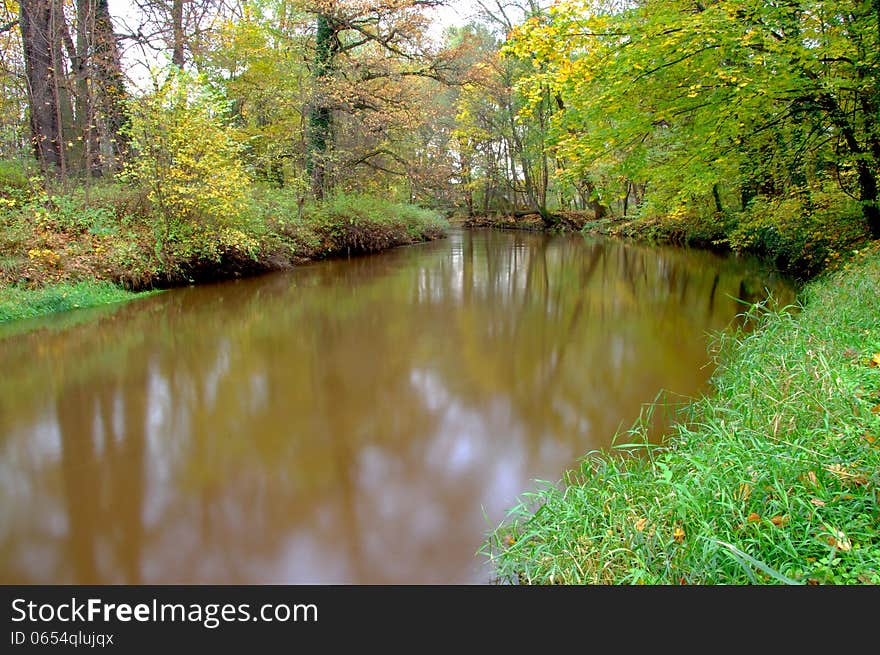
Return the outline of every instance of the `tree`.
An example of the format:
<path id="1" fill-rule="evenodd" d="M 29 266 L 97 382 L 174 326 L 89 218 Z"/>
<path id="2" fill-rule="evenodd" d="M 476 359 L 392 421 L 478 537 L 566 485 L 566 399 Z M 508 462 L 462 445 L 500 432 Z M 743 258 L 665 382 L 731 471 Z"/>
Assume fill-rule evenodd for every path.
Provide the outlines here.
<path id="1" fill-rule="evenodd" d="M 22 46 L 19 28 L 20 7 L 17 2 L 7 2 L 0 5 L 0 158 L 20 157 L 23 152 L 30 153 L 33 149 L 29 147 L 30 139 L 27 117 L 28 98 Z"/>
<path id="2" fill-rule="evenodd" d="M 256 179 L 277 187 L 292 187 L 303 192 L 307 186 L 305 178 L 305 134 L 308 110 L 306 99 L 312 95 L 312 81 L 307 54 L 311 47 L 309 34 L 305 28 L 311 18 L 284 0 L 269 0 L 245 5 L 240 20 L 227 22 L 214 33 L 194 62 L 231 101 L 233 123 L 241 133 L 241 140 L 245 147 L 243 154 Z"/>
<path id="3" fill-rule="evenodd" d="M 826 180 L 835 180 L 844 193 L 853 193 L 861 204 L 864 223 L 876 239 L 880 234 L 876 171 L 880 168 L 877 89 L 880 78 L 879 2 L 789 1 L 696 2 L 680 0 L 650 0 L 633 5 L 595 2 L 564 2 L 550 12 L 550 21 L 530 20 L 518 31 L 510 47 L 518 56 L 533 57 L 541 66 L 529 77 L 528 90 L 536 100 L 540 90 L 549 87 L 564 100 L 565 110 L 554 117 L 553 148 L 567 161 L 566 174 L 586 175 L 606 199 L 628 198 L 633 185 L 651 189 L 646 199 L 654 213 L 693 211 L 702 202 L 712 216 L 744 210 L 757 195 L 784 197 Z"/>
<path id="4" fill-rule="evenodd" d="M 309 112 L 308 155 L 307 164 L 311 180 L 311 190 L 314 197 L 322 199 L 331 183 L 327 170 L 335 160 L 333 149 L 335 137 L 334 113 L 344 113 L 360 121 L 370 138 L 372 150 L 350 159 L 350 164 L 389 168 L 380 161 L 388 157 L 394 158 L 393 150 L 382 146 L 390 125 L 405 123 L 414 117 L 405 80 L 414 77 L 442 79 L 449 67 L 449 60 L 434 56 L 424 38 L 426 23 L 422 10 L 440 5 L 443 0 L 389 0 L 382 2 L 367 0 L 322 0 L 307 7 L 315 16 L 315 41 L 314 72 L 316 87 Z"/>
<path id="5" fill-rule="evenodd" d="M 85 171 L 90 175 L 115 170 L 124 147 L 121 129 L 125 121 L 124 109 L 125 91 L 118 46 L 106 0 L 77 0 L 74 26 L 76 39 L 71 38 L 62 0 L 23 0 L 20 5 L 20 26 L 27 85 L 31 134 L 35 155 L 43 168 L 61 178 L 74 171 Z"/>
<path id="6" fill-rule="evenodd" d="M 170 51 L 171 63 L 179 68 L 183 68 L 198 56 L 203 45 L 209 41 L 212 35 L 229 16 L 235 14 L 238 8 L 225 0 L 133 0 L 139 11 L 139 22 L 126 37 L 133 40 L 142 47 L 157 52 Z"/>
<path id="7" fill-rule="evenodd" d="M 61 33 L 63 22 L 62 6 L 58 0 L 21 0 L 19 22 L 23 46 L 28 93 L 31 139 L 36 158 L 47 172 L 63 177 L 66 171 L 66 155 L 62 131 L 62 105 L 68 102 L 64 80 L 61 46 Z"/>

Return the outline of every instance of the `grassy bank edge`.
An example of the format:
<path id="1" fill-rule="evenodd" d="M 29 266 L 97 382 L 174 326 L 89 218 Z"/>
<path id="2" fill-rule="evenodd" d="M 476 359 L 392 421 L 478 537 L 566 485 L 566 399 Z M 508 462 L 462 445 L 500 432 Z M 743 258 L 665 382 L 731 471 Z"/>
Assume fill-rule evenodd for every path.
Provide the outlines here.
<path id="1" fill-rule="evenodd" d="M 52 284 L 38 288 L 28 288 L 9 286 L 0 289 L 0 325 L 23 320 L 38 318 L 51 314 L 83 308 L 89 308 L 122 302 L 154 294 L 158 291 L 131 292 L 124 289 L 111 282 L 94 280 L 74 283 L 64 283 Z"/>
<path id="2" fill-rule="evenodd" d="M 880 291 L 880 248 L 875 243 L 844 266 L 809 283 L 802 292 L 802 312 L 752 310 L 760 322 L 756 331 L 719 337 L 717 344 L 719 367 L 713 378 L 713 391 L 683 409 L 664 448 L 647 447 L 643 421 L 618 438 L 616 451 L 587 453 L 578 469 L 568 471 L 559 483 L 541 482 L 510 511 L 507 519 L 488 536 L 481 552 L 490 560 L 500 581 L 533 584 L 879 584 L 880 578 L 880 317 L 876 309 Z"/>
<path id="3" fill-rule="evenodd" d="M 586 235 L 610 237 L 643 244 L 663 244 L 707 250 L 723 254 L 733 252 L 756 257 L 800 284 L 809 281 L 827 269 L 840 266 L 853 251 L 863 248 L 870 243 L 867 227 L 861 224 L 860 217 L 851 216 L 839 223 L 823 223 L 806 227 L 798 225 L 766 226 L 750 231 L 743 226 L 725 225 L 723 221 L 706 223 L 685 218 L 662 217 L 650 219 L 635 217 L 607 217 L 597 220 L 589 210 L 554 212 L 552 226 L 546 225 L 537 213 L 518 216 L 499 214 L 470 216 L 461 219 L 464 226 L 473 227 L 532 231 L 577 232 Z"/>
<path id="4" fill-rule="evenodd" d="M 40 284 L 0 284 L 0 326 L 76 309 L 93 307 L 135 299 L 169 288 L 251 276 L 272 271 L 285 270 L 304 263 L 336 257 L 376 252 L 439 238 L 446 234 L 449 224 L 435 212 L 411 206 L 363 197 L 353 200 L 342 196 L 313 209 L 310 216 L 293 224 L 283 222 L 279 233 L 265 230 L 266 222 L 278 222 L 278 218 L 260 219 L 251 233 L 242 233 L 242 238 L 253 245 L 249 253 L 233 246 L 214 257 L 196 257 L 161 267 L 152 262 L 153 269 L 134 283 L 126 278 L 101 279 L 94 274 L 104 270 L 101 263 L 84 279 L 58 279 L 54 281 L 47 275 Z M 140 250 L 130 268 L 149 268 L 148 261 L 153 255 L 152 249 L 145 247 Z M 291 215 L 290 208 L 284 205 L 272 209 L 280 216 Z M 43 265 L 51 271 L 53 266 L 57 268 L 57 259 Z M 43 251 L 61 259 L 54 251 Z"/>

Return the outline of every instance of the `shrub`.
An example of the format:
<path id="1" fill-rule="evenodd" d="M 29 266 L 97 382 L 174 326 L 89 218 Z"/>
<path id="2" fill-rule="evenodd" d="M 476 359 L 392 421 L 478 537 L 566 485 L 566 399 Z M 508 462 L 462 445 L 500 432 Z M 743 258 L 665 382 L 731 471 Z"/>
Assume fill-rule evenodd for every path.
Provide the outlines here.
<path id="1" fill-rule="evenodd" d="M 155 227 L 157 252 L 160 256 L 217 258 L 227 246 L 246 245 L 237 233 L 246 206 L 248 179 L 239 155 L 240 148 L 225 120 L 227 109 L 226 101 L 200 77 L 172 68 L 154 92 L 131 102 L 129 136 L 136 155 L 122 173 L 122 178 L 146 190 Z"/>
<path id="2" fill-rule="evenodd" d="M 434 211 L 403 203 L 397 203 L 374 196 L 362 195 L 337 194 L 321 203 L 305 206 L 304 213 L 307 221 L 324 241 L 328 250 L 346 249 L 352 252 L 371 252 L 399 244 L 440 236 L 445 230 L 447 222 Z"/>
<path id="3" fill-rule="evenodd" d="M 737 223 L 730 233 L 730 243 L 735 249 L 752 251 L 769 258 L 780 268 L 804 276 L 815 275 L 841 254 L 866 238 L 867 234 L 858 202 L 838 192 L 820 188 L 810 188 L 800 193 L 778 198 L 756 197 L 747 209 L 736 216 Z"/>

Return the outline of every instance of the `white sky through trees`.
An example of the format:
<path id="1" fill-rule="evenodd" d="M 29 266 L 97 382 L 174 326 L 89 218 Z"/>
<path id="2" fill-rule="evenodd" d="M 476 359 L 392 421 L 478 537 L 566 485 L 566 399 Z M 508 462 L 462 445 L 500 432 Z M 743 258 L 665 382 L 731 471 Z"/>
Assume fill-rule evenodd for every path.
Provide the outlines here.
<path id="1" fill-rule="evenodd" d="M 150 77 L 149 69 L 170 62 L 170 50 L 165 53 L 137 46 L 131 39 L 124 39 L 121 45 L 125 73 L 133 85 L 140 87 L 148 85 Z M 430 36 L 438 41 L 441 37 L 444 29 L 453 25 L 462 25 L 467 23 L 483 10 L 479 0 L 447 0 L 446 5 L 430 10 L 432 21 Z M 115 24 L 117 33 L 124 35 L 136 32 L 141 21 L 138 10 L 133 0 L 109 0 L 109 10 Z M 482 5 L 488 8 L 494 7 L 496 0 L 483 0 Z M 501 0 L 504 5 L 511 0 Z"/>

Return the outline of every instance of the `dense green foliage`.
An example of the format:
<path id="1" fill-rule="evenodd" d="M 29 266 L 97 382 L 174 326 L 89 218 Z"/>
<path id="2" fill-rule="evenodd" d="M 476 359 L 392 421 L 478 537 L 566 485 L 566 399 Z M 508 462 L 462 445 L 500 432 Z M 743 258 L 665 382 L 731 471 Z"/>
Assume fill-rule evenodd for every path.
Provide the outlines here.
<path id="1" fill-rule="evenodd" d="M 707 241 L 766 253 L 814 273 L 823 266 L 830 247 L 845 249 L 865 235 L 880 236 L 877 175 L 880 168 L 880 32 L 878 3 L 807 0 L 773 3 L 748 0 L 697 3 L 686 0 L 649 0 L 623 5 L 590 0 L 566 0 L 523 23 L 505 49 L 514 57 L 531 59 L 534 69 L 518 81 L 532 108 L 544 108 L 548 94 L 557 98 L 560 109 L 550 119 L 549 148 L 562 163 L 560 177 L 576 185 L 588 182 L 602 205 L 642 220 L 671 221 Z"/>
<path id="2" fill-rule="evenodd" d="M 714 378 L 714 393 L 685 408 L 664 447 L 643 446 L 647 421 L 619 437 L 620 453 L 589 453 L 579 469 L 566 474 L 563 485 L 548 485 L 528 495 L 486 545 L 501 579 L 529 583 L 613 583 L 702 584 L 793 583 L 880 584 L 880 530 L 878 526 L 878 495 L 880 491 L 880 333 L 876 310 L 880 287 L 880 251 L 857 254 L 854 263 L 807 286 L 803 311 L 762 312 L 757 305 L 750 310 L 760 325 L 752 332 L 720 338 L 721 365 Z"/>

